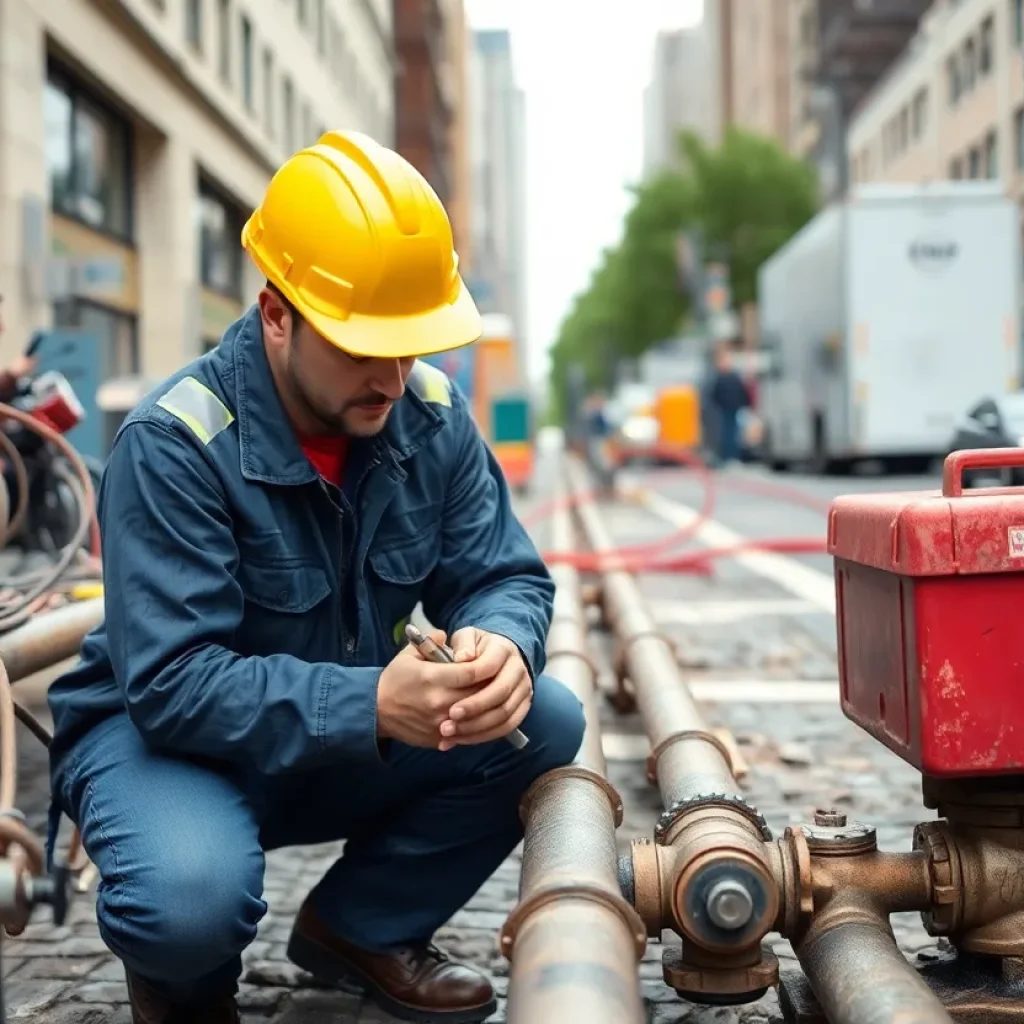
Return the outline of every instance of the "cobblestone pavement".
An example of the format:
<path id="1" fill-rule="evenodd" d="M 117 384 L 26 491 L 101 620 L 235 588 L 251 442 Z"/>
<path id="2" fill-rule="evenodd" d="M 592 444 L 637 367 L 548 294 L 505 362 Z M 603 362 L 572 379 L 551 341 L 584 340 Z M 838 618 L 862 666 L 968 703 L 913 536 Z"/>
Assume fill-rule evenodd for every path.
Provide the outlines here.
<path id="1" fill-rule="evenodd" d="M 712 578 L 646 576 L 640 581 L 667 633 L 679 641 L 684 665 L 692 679 L 753 679 L 766 687 L 764 703 L 715 702 L 706 708 L 711 723 L 731 729 L 750 768 L 744 789 L 777 833 L 788 824 L 807 820 L 816 805 L 834 804 L 877 827 L 881 847 L 908 850 L 913 823 L 931 816 L 921 809 L 917 774 L 845 720 L 834 703 L 783 703 L 770 699 L 771 681 L 830 680 L 836 674 L 829 616 L 797 607 L 779 587 L 728 563 Z M 8 1020 L 57 1024 L 125 1024 L 129 1020 L 122 970 L 97 935 L 91 894 L 76 896 L 67 924 L 55 929 L 41 912 L 23 937 L 3 942 Z M 380 1024 L 391 1019 L 354 994 L 319 990 L 283 957 L 292 917 L 302 898 L 338 853 L 339 846 L 305 850 L 276 852 L 268 857 L 266 889 L 270 910 L 248 955 L 240 996 L 246 1020 L 290 1024 Z M 520 856 L 517 850 L 437 939 L 454 953 L 488 971 L 502 997 L 507 989 L 507 965 L 497 950 L 496 933 L 516 899 Z M 616 716 L 606 705 L 603 720 L 611 779 L 623 796 L 627 810 L 619 841 L 650 835 L 660 807 L 657 791 L 644 781 L 642 731 L 637 715 Z M 661 981 L 661 944 L 651 943 L 641 966 L 643 990 L 651 1024 L 776 1024 L 781 1020 L 774 992 L 752 1006 L 734 1009 L 696 1007 L 677 998 Z M 35 828 L 42 828 L 47 795 L 43 750 L 27 735 L 21 734 L 19 802 Z M 665 533 L 665 524 L 632 506 L 609 508 L 607 520 L 618 542 L 635 541 Z M 914 916 L 893 921 L 899 940 L 909 956 L 931 944 Z M 769 941 L 788 970 L 796 964 L 788 944 L 774 936 Z M 608 639 L 594 632 L 595 652 L 608 653 Z M 700 615 L 679 615 L 680 605 L 704 610 Z M 546 531 L 541 528 L 537 538 L 543 547 Z M 504 1020 L 503 1004 L 493 1021 Z"/>

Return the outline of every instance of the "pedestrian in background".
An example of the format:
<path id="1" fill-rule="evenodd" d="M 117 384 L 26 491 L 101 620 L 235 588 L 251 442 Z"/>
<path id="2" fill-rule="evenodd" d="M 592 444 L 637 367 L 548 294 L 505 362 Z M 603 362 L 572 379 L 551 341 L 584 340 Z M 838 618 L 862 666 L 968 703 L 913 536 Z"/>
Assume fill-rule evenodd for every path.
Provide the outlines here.
<path id="1" fill-rule="evenodd" d="M 709 397 L 716 413 L 717 427 L 717 454 L 720 464 L 724 466 L 740 461 L 742 450 L 740 423 L 741 413 L 751 405 L 750 391 L 735 366 L 734 355 L 731 346 L 723 345 L 716 351 L 715 368 L 709 392 Z"/>

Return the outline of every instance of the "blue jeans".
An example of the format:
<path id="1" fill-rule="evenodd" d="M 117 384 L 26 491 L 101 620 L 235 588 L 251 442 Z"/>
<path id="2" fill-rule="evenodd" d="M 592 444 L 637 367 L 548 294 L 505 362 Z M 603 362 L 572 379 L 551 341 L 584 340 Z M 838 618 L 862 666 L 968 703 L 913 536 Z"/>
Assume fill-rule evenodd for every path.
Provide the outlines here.
<path id="1" fill-rule="evenodd" d="M 719 457 L 723 462 L 738 461 L 741 455 L 741 443 L 738 411 L 722 411 L 720 415 Z"/>
<path id="2" fill-rule="evenodd" d="M 582 708 L 571 692 L 550 676 L 536 680 L 534 702 L 522 726 L 531 743 L 519 752 L 504 740 L 442 753 L 393 743 L 386 762 L 345 764 L 279 777 L 243 781 L 231 777 L 227 768 L 158 754 L 149 749 L 125 714 L 94 728 L 74 752 L 60 796 L 64 809 L 81 828 L 84 846 L 99 872 L 97 912 L 101 937 L 126 966 L 174 1000 L 189 1001 L 232 986 L 241 972 L 241 954 L 253 939 L 268 904 L 262 899 L 265 850 L 348 839 L 343 854 L 319 883 L 311 896 L 326 923 L 341 937 L 367 950 L 384 951 L 406 943 L 425 941 L 469 900 L 523 837 L 517 808 L 523 792 L 544 772 L 572 762 L 580 747 L 584 726 Z"/>

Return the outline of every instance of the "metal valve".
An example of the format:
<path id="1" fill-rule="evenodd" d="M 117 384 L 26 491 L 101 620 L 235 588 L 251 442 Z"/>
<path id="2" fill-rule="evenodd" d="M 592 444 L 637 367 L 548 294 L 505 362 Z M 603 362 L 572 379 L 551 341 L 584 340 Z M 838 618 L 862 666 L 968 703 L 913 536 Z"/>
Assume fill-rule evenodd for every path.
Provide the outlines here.
<path id="1" fill-rule="evenodd" d="M 56 865 L 47 875 L 31 876 L 9 860 L 0 860 L 0 921 L 5 925 L 21 929 L 36 906 L 45 905 L 51 906 L 53 923 L 59 927 L 66 919 L 70 898 L 70 871 L 66 865 Z"/>

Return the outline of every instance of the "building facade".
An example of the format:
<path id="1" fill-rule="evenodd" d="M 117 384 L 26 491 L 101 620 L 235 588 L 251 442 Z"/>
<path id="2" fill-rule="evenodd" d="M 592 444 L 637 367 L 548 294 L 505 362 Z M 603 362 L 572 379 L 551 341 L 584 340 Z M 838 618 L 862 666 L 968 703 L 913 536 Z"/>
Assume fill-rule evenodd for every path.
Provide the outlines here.
<path id="1" fill-rule="evenodd" d="M 644 137 L 643 171 L 647 176 L 677 162 L 679 156 L 677 142 L 679 133 L 684 130 L 694 131 L 706 140 L 715 141 L 719 133 L 720 94 L 715 85 L 717 59 L 714 50 L 714 38 L 706 21 L 692 28 L 660 30 L 655 37 L 651 76 L 643 97 Z"/>
<path id="2" fill-rule="evenodd" d="M 790 32 L 791 0 L 747 0 L 731 6 L 729 42 L 731 50 L 728 61 L 732 82 L 730 90 L 730 122 L 748 130 L 777 139 L 785 147 L 789 149 L 792 131 Z"/>
<path id="3" fill-rule="evenodd" d="M 472 241 L 470 228 L 471 190 L 472 173 L 469 144 L 470 103 L 468 69 L 469 32 L 463 0 L 445 0 L 445 14 L 448 73 L 455 101 L 448 139 L 452 170 L 452 197 L 447 204 L 461 271 L 466 276 L 472 275 Z"/>
<path id="4" fill-rule="evenodd" d="M 49 326 L 85 331 L 96 340 L 99 379 L 139 376 L 159 379 L 209 347 L 254 298 L 259 285 L 240 247 L 240 230 L 279 163 L 328 128 L 359 129 L 386 143 L 393 135 L 391 4 L 375 0 L 73 0 L 2 0 L 0 12 L 0 221 L 10 228 L 0 233 L 0 284 L 7 327 L 0 359 L 21 351 L 32 329 Z"/>
<path id="5" fill-rule="evenodd" d="M 511 318 L 515 328 L 521 360 L 525 368 L 526 336 L 526 177 L 525 98 L 515 79 L 510 34 L 505 30 L 474 31 L 470 71 L 470 94 L 472 98 L 470 137 L 470 158 L 472 167 L 471 208 L 473 271 L 467 281 L 482 312 L 502 313 Z"/>
<path id="6" fill-rule="evenodd" d="M 849 170 L 852 181 L 922 182 L 961 178 L 994 178 L 1004 180 L 1018 197 L 1024 198 L 1024 0 L 946 0 L 936 3 L 903 55 L 857 112 L 848 131 Z"/>
<path id="7" fill-rule="evenodd" d="M 397 150 L 425 176 L 444 204 L 450 206 L 454 193 L 454 177 L 450 135 L 455 117 L 457 98 L 455 94 L 448 51 L 450 45 L 444 0 L 393 0 L 396 59 L 395 94 L 395 129 Z"/>
<path id="8" fill-rule="evenodd" d="M 894 64 L 917 31 L 922 18 L 935 1 L 944 4 L 947 0 L 888 0 L 884 3 L 864 3 L 859 0 L 797 0 L 794 48 L 799 54 L 794 71 L 806 84 L 797 113 L 804 126 L 798 130 L 800 145 L 796 148 L 816 165 L 825 201 L 844 194 L 848 184 L 848 156 L 846 148 L 849 125 L 857 109 Z"/>
<path id="9" fill-rule="evenodd" d="M 701 30 L 704 34 L 709 72 L 708 80 L 711 93 L 709 101 L 710 137 L 713 142 L 720 139 L 723 128 L 733 122 L 735 101 L 734 92 L 733 45 L 734 20 L 737 0 L 704 0 Z"/>

